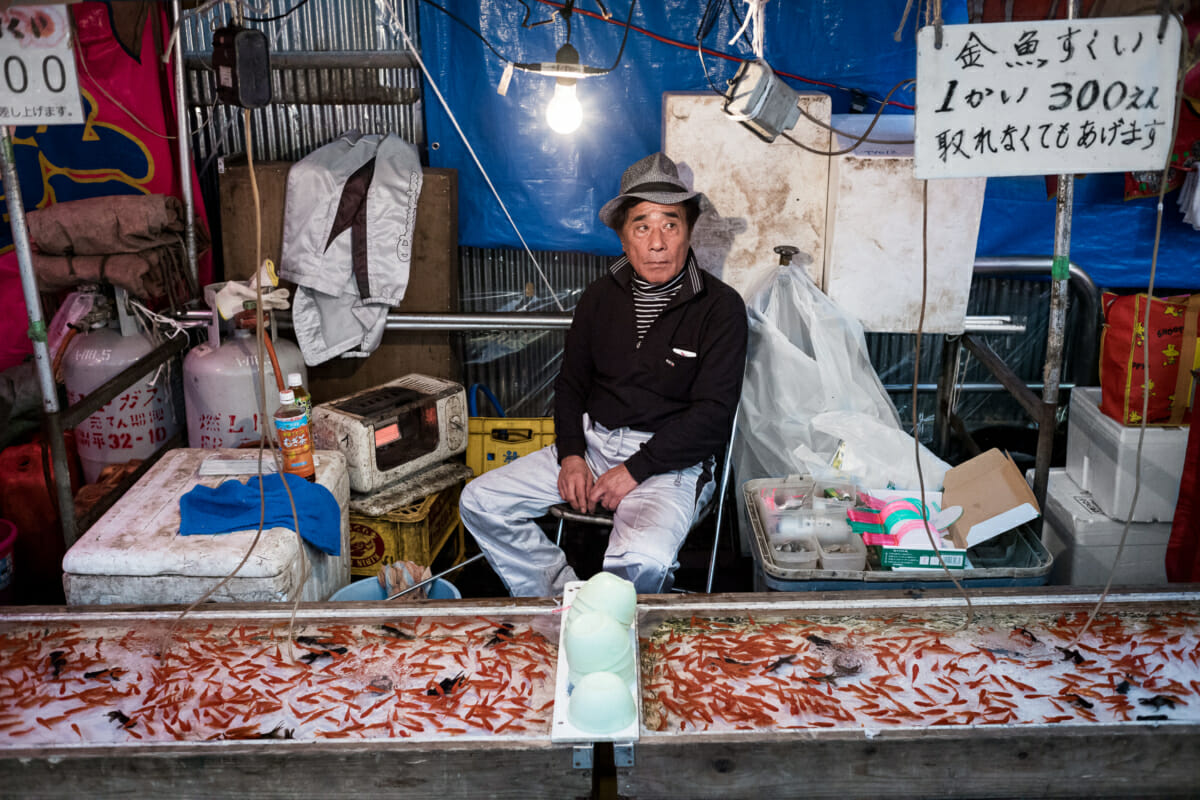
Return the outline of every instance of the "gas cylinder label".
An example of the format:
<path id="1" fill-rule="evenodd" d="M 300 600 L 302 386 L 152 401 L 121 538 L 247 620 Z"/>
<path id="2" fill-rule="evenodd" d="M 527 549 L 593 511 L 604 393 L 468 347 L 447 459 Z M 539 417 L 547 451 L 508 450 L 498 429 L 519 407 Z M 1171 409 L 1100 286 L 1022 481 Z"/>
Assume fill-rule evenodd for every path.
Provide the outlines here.
<path id="1" fill-rule="evenodd" d="M 258 414 L 240 416 L 236 414 L 208 413 L 198 414 L 199 447 L 209 449 L 236 447 L 246 442 L 255 441 L 258 437 Z"/>

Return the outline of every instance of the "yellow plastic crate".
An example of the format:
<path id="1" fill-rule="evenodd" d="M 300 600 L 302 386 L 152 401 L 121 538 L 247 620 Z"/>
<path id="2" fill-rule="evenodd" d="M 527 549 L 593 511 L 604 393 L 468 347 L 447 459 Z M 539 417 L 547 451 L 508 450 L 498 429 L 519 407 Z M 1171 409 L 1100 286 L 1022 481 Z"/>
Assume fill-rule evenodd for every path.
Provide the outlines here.
<path id="1" fill-rule="evenodd" d="M 554 443 L 555 437 L 553 417 L 531 418 L 512 418 L 470 417 L 469 422 L 469 435 L 466 462 L 476 476 Z"/>
<path id="2" fill-rule="evenodd" d="M 455 564 L 463 557 L 463 532 L 457 506 L 462 486 L 456 485 L 429 496 L 418 502 L 379 516 L 371 516 L 350 512 L 351 575 L 356 576 L 375 576 L 382 566 L 401 560 L 412 561 L 422 565 L 431 565 L 434 559 L 451 538 L 456 538 Z"/>

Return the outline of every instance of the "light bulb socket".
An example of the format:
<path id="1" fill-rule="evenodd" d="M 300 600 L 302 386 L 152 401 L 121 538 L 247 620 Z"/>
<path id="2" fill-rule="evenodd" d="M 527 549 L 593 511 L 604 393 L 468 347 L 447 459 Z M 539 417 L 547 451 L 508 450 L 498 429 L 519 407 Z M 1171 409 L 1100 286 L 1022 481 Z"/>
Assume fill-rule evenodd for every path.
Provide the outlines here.
<path id="1" fill-rule="evenodd" d="M 580 70 L 581 75 L 582 73 L 578 51 L 569 42 L 560 47 L 556 54 L 556 65 L 560 65 L 566 71 L 571 71 Z M 576 82 L 576 78 L 560 75 L 555 79 L 558 84 L 566 86 L 573 86 Z"/>

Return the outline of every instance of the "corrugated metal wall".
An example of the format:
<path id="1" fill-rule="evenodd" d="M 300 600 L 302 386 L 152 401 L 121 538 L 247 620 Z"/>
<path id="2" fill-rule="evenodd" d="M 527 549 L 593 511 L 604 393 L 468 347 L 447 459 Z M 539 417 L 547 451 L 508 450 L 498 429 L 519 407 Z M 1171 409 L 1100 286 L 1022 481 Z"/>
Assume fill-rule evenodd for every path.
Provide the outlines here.
<path id="1" fill-rule="evenodd" d="M 509 331 L 464 336 L 462 359 L 467 383 L 483 383 L 497 396 L 509 416 L 548 416 L 552 414 L 553 393 L 552 385 L 558 371 L 565 333 L 561 331 Z M 462 310 L 471 312 L 557 312 L 557 307 L 526 253 L 507 250 L 460 248 Z M 564 308 L 571 310 L 585 287 L 606 271 L 608 258 L 575 253 L 535 252 L 536 257 Z"/>
<path id="2" fill-rule="evenodd" d="M 405 53 L 404 39 L 393 33 L 373 0 L 312 0 L 283 20 L 257 25 L 267 35 L 271 57 L 284 57 L 307 53 L 348 54 L 346 65 L 316 69 L 272 69 L 272 104 L 251 113 L 252 142 L 257 160 L 296 160 L 353 128 L 365 134 L 394 132 L 421 147 L 425 146 L 419 70 L 410 68 L 364 68 L 353 65 L 371 55 Z M 201 177 L 207 177 L 213 157 L 244 152 L 241 110 L 215 105 L 215 83 L 212 71 L 200 61 L 211 54 L 212 29 L 228 23 L 230 16 L 224 3 L 207 16 L 190 18 L 182 31 L 187 66 L 189 117 L 198 167 L 210 164 Z M 409 36 L 419 44 L 416 28 L 416 0 L 400 0 L 394 7 Z M 295 0 L 272 0 L 260 16 L 267 17 L 288 11 Z"/>

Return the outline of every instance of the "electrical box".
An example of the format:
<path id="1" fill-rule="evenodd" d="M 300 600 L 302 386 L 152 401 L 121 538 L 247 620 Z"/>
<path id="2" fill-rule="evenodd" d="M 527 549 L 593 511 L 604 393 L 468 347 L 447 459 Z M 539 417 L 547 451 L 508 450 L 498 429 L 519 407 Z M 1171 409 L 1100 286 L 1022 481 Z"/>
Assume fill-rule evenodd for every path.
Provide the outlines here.
<path id="1" fill-rule="evenodd" d="M 245 108 L 259 108 L 271 103 L 270 71 L 267 38 L 262 31 L 230 24 L 213 32 L 213 69 L 216 75 L 217 95 L 220 102 Z"/>

